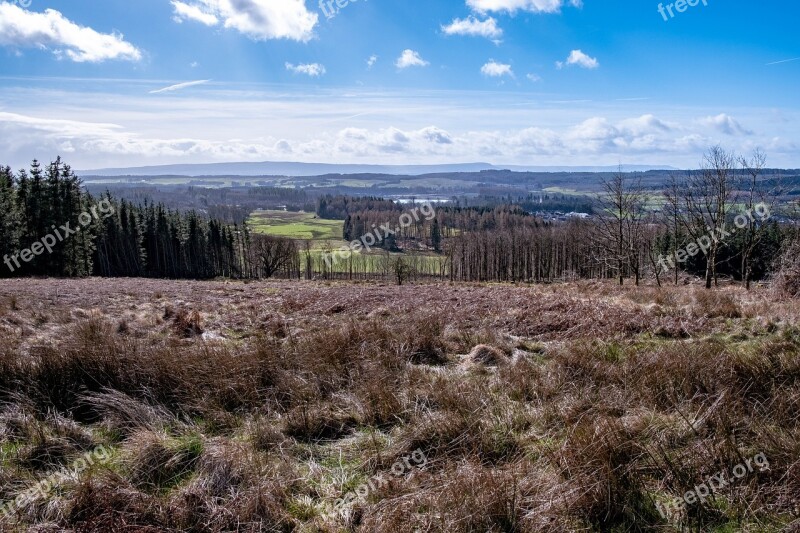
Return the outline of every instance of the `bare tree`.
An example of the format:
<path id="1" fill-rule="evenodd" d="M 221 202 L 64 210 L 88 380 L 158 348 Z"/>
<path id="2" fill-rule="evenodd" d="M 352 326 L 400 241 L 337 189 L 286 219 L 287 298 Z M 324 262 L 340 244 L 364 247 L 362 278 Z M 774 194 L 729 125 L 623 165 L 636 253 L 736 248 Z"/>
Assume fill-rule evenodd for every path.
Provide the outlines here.
<path id="1" fill-rule="evenodd" d="M 662 287 L 662 282 L 661 277 L 664 272 L 662 264 L 664 261 L 660 254 L 661 248 L 661 240 L 665 233 L 665 218 L 663 214 L 654 214 L 649 217 L 648 224 L 644 226 L 643 237 L 643 245 L 645 249 L 644 253 L 653 271 L 658 288 Z"/>
<path id="2" fill-rule="evenodd" d="M 297 247 L 295 242 L 291 240 L 272 236 L 261 235 L 253 236 L 253 252 L 257 271 L 260 277 L 267 279 L 272 277 L 282 270 L 289 271 L 291 267 L 295 267 L 299 257 Z"/>
<path id="3" fill-rule="evenodd" d="M 398 255 L 392 259 L 391 265 L 398 285 L 402 286 L 405 281 L 407 281 L 413 272 L 413 268 L 405 258 L 401 255 Z"/>
<path id="4" fill-rule="evenodd" d="M 692 245 L 704 254 L 706 261 L 705 285 L 708 290 L 717 283 L 717 256 L 723 240 L 728 234 L 726 227 L 729 215 L 738 198 L 737 178 L 735 168 L 737 157 L 719 146 L 711 148 L 705 156 L 700 170 L 690 174 L 683 187 L 680 199 L 682 203 L 681 218 L 684 227 L 693 241 Z"/>
<path id="5" fill-rule="evenodd" d="M 776 207 L 780 194 L 779 186 L 768 186 L 762 182 L 761 175 L 766 165 L 766 154 L 758 148 L 753 153 L 750 159 L 741 156 L 739 161 L 744 173 L 743 189 L 745 197 L 743 201 L 744 205 L 747 210 L 747 226 L 743 229 L 744 235 L 741 256 L 741 265 L 742 283 L 748 291 L 751 287 L 752 269 L 752 257 L 756 248 L 762 241 L 767 231 L 767 227 L 764 220 L 757 220 L 754 214 L 758 211 L 765 213 L 771 213 Z"/>
<path id="6" fill-rule="evenodd" d="M 629 178 L 621 169 L 611 178 L 602 182 L 604 193 L 599 200 L 599 221 L 595 229 L 595 241 L 600 254 L 599 260 L 617 273 L 619 284 L 623 285 L 626 272 L 630 271 L 634 275 L 637 286 L 641 276 L 641 262 L 640 247 L 644 231 L 647 196 L 639 179 Z"/>
<path id="7" fill-rule="evenodd" d="M 671 236 L 670 240 L 671 246 L 671 257 L 669 261 L 665 261 L 662 263 L 671 263 L 673 267 L 673 280 L 675 285 L 678 286 L 679 276 L 679 260 L 678 253 L 680 246 L 681 232 L 683 216 L 682 204 L 683 181 L 672 174 L 668 187 L 664 192 L 666 200 L 664 207 L 664 214 L 669 230 Z"/>

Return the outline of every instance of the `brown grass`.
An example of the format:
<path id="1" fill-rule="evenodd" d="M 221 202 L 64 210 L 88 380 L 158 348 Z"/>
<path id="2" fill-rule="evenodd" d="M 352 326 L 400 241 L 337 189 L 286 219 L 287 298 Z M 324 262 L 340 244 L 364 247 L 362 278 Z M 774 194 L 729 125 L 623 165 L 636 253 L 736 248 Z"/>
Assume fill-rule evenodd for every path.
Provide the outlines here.
<path id="1" fill-rule="evenodd" d="M 0 530 L 45 528 L 79 531 L 385 531 L 389 532 L 779 530 L 798 519 L 796 496 L 800 490 L 800 331 L 795 303 L 730 288 L 695 292 L 692 287 L 635 288 L 584 283 L 542 288 L 465 285 L 410 286 L 160 282 L 24 280 L 9 287 L 20 303 L 0 316 L 8 340 L 0 346 L 0 497 L 9 502 L 27 487 L 100 444 L 113 451 L 110 462 L 87 471 L 11 517 L 0 518 Z M 769 458 L 771 469 L 754 473 L 672 522 L 661 517 L 655 506 L 760 452 Z M 341 513 L 332 513 L 334 503 L 375 477 L 387 479 Z M 426 464 L 393 476 L 395 462 L 421 450 Z"/>

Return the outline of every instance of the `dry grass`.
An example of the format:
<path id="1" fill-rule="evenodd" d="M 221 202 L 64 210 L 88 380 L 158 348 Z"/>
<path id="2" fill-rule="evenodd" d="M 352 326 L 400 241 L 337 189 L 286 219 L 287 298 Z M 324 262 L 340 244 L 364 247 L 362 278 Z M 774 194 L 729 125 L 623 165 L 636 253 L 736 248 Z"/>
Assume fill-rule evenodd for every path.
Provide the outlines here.
<path id="1" fill-rule="evenodd" d="M 0 520 L 0 530 L 147 531 L 499 532 L 558 531 L 778 531 L 799 520 L 796 496 L 800 491 L 800 331 L 796 301 L 772 301 L 767 291 L 745 294 L 732 287 L 709 292 L 684 287 L 636 288 L 590 283 L 548 287 L 441 285 L 398 287 L 375 284 L 200 283 L 135 280 L 11 281 L 0 288 L 0 301 L 15 301 L 0 308 L 0 431 L 0 499 L 7 501 L 100 444 L 112 451 L 110 459 Z M 761 452 L 770 460 L 770 468 L 751 475 L 670 521 L 659 515 L 656 506 Z M 341 512 L 332 512 L 335 502 L 376 477 L 386 479 Z M 394 476 L 396 462 L 420 450 L 426 463 Z"/>

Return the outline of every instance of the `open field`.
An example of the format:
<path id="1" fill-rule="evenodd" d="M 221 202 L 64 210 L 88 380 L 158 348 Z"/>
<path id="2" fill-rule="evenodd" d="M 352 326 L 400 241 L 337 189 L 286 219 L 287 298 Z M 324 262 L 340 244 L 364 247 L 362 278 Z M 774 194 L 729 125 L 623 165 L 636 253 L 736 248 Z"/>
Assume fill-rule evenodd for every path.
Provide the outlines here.
<path id="1" fill-rule="evenodd" d="M 0 522 L 0 530 L 149 531 L 498 532 L 521 531 L 798 531 L 800 480 L 800 309 L 797 301 L 777 301 L 762 288 L 748 295 L 733 287 L 707 293 L 693 287 L 623 289 L 599 282 L 540 287 L 442 284 L 401 287 L 381 284 L 192 282 L 132 279 L 4 280 L 0 292 L 0 502 L 15 502 Z M 720 473 L 732 484 L 680 509 L 669 503 Z M 19 499 L 31 486 L 53 478 L 34 498 Z M 64 467 L 74 473 L 64 479 L 49 477 Z M 80 458 L 102 449 L 90 465 Z"/>
<path id="2" fill-rule="evenodd" d="M 283 237 L 300 240 L 330 241 L 341 244 L 344 224 L 342 221 L 320 219 L 313 213 L 267 210 L 254 212 L 248 221 L 248 225 L 256 232 L 279 237 Z"/>
<path id="3" fill-rule="evenodd" d="M 358 272 L 374 273 L 392 270 L 389 263 L 392 257 L 405 256 L 425 274 L 437 273 L 441 271 L 441 264 L 447 259 L 434 253 L 418 254 L 412 256 L 401 253 L 393 253 L 389 256 L 377 247 L 370 252 L 363 251 L 355 253 L 344 251 L 348 245 L 342 238 L 344 221 L 322 219 L 311 213 L 278 211 L 274 210 L 254 211 L 247 223 L 253 232 L 303 241 L 311 241 L 310 252 L 314 271 L 321 270 L 324 262 L 325 254 L 342 250 L 329 268 L 333 273 L 344 274 L 353 269 Z M 354 265 L 351 270 L 351 254 Z M 303 251 L 301 261 L 306 257 Z M 301 252 L 305 249 L 301 246 Z"/>

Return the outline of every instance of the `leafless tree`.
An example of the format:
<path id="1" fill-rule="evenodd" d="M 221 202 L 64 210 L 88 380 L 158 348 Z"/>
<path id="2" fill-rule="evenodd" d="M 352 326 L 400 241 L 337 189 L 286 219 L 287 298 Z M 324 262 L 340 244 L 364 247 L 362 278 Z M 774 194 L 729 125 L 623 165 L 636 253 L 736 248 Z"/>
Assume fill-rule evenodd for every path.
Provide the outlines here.
<path id="1" fill-rule="evenodd" d="M 298 260 L 298 250 L 295 242 L 291 240 L 272 236 L 262 235 L 257 235 L 253 237 L 253 251 L 255 258 L 255 263 L 259 276 L 267 279 L 272 277 L 282 270 L 289 271 L 295 266 Z"/>
<path id="2" fill-rule="evenodd" d="M 741 257 L 741 266 L 742 282 L 746 289 L 750 291 L 752 272 L 752 257 L 755 250 L 765 236 L 768 227 L 764 222 L 753 215 L 758 210 L 763 213 L 772 213 L 777 206 L 778 200 L 781 194 L 779 185 L 768 185 L 762 182 L 761 176 L 766 165 L 766 154 L 757 148 L 750 158 L 740 157 L 739 162 L 744 172 L 743 189 L 744 198 L 743 200 L 744 206 L 747 211 L 747 226 L 742 230 L 744 233 Z"/>
<path id="3" fill-rule="evenodd" d="M 397 283 L 400 286 L 409 279 L 413 272 L 412 266 L 409 263 L 402 255 L 397 255 L 392 259 L 391 264 Z"/>
<path id="4" fill-rule="evenodd" d="M 621 169 L 611 178 L 602 182 L 604 193 L 599 200 L 599 221 L 595 228 L 595 239 L 600 255 L 599 260 L 616 272 L 620 285 L 624 285 L 625 272 L 630 271 L 634 276 L 636 285 L 638 285 L 641 277 L 641 262 L 640 247 L 646 222 L 646 212 L 647 196 L 640 179 L 634 179 L 623 173 Z"/>
<path id="5" fill-rule="evenodd" d="M 679 279 L 679 268 L 680 264 L 678 256 L 678 251 L 681 245 L 680 244 L 683 215 L 682 206 L 683 180 L 672 174 L 669 184 L 664 192 L 666 200 L 664 206 L 664 215 L 670 236 L 671 252 L 671 257 L 669 262 L 673 267 L 673 282 L 677 287 Z"/>
<path id="6" fill-rule="evenodd" d="M 736 170 L 737 157 L 719 146 L 711 148 L 705 156 L 700 170 L 690 174 L 683 186 L 680 197 L 681 207 L 680 211 L 682 224 L 693 241 L 692 246 L 696 246 L 704 254 L 706 261 L 705 285 L 708 290 L 717 282 L 717 259 L 722 240 L 727 235 L 726 226 L 730 214 L 738 199 L 738 188 Z"/>

